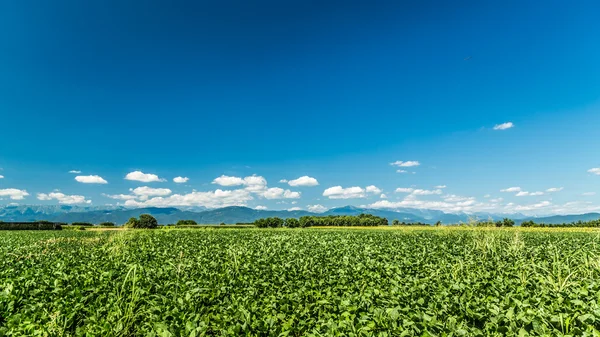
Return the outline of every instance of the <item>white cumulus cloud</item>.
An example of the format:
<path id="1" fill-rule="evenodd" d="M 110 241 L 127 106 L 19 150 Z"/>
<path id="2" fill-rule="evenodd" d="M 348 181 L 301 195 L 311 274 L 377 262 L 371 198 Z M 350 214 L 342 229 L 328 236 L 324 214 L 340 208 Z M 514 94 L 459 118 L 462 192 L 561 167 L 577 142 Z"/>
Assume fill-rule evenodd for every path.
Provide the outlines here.
<path id="1" fill-rule="evenodd" d="M 438 185 L 434 187 L 437 189 L 443 189 L 447 187 L 446 185 Z"/>
<path id="2" fill-rule="evenodd" d="M 47 194 L 43 193 L 37 193 L 37 199 L 46 201 L 53 200 L 57 200 L 61 204 L 90 204 L 92 200 L 86 200 L 85 196 L 77 195 L 67 195 L 63 193 L 59 192 L 52 192 Z"/>
<path id="3" fill-rule="evenodd" d="M 368 193 L 379 194 L 383 191 L 374 185 L 371 185 L 366 187 L 366 192 Z"/>
<path id="4" fill-rule="evenodd" d="M 25 190 L 21 190 L 13 188 L 8 188 L 6 189 L 0 189 L 0 197 L 8 197 L 13 200 L 21 200 L 25 198 L 25 197 L 29 195 L 27 191 Z"/>
<path id="5" fill-rule="evenodd" d="M 70 173 L 75 174 L 79 174 L 82 172 L 79 170 L 72 170 L 70 171 L 68 172 Z"/>
<path id="6" fill-rule="evenodd" d="M 415 190 L 412 188 L 396 188 L 395 192 L 398 193 L 411 193 Z"/>
<path id="7" fill-rule="evenodd" d="M 596 192 L 586 192 L 581 194 L 584 196 L 591 196 L 596 195 Z"/>
<path id="8" fill-rule="evenodd" d="M 393 166 L 404 167 L 410 167 L 419 166 L 421 162 L 417 161 L 396 161 L 389 164 Z"/>
<path id="9" fill-rule="evenodd" d="M 554 192 L 558 192 L 563 190 L 563 187 L 557 187 L 559 188 L 553 187 L 555 188 L 549 188 L 545 191 L 550 193 Z"/>
<path id="10" fill-rule="evenodd" d="M 166 196 L 171 194 L 172 192 L 170 189 L 166 188 L 153 188 L 146 186 L 142 186 L 144 187 L 138 187 L 134 189 L 130 189 L 130 190 L 134 195 L 138 196 L 144 200 L 151 196 Z"/>
<path id="11" fill-rule="evenodd" d="M 224 190 L 218 189 L 214 191 L 202 192 L 195 191 L 187 194 L 174 194 L 167 197 L 154 197 L 144 201 L 128 200 L 125 203 L 126 206 L 141 207 L 146 207 L 150 206 L 155 207 L 186 206 L 203 206 L 209 208 L 214 208 L 232 206 L 245 206 L 247 202 L 253 199 L 251 193 L 245 189 L 229 190 Z"/>
<path id="12" fill-rule="evenodd" d="M 86 176 L 76 176 L 75 179 L 77 182 L 89 184 L 107 184 L 108 182 L 104 179 L 101 177 L 97 175 L 90 175 Z"/>
<path id="13" fill-rule="evenodd" d="M 173 181 L 176 183 L 185 183 L 190 179 L 187 177 L 183 177 L 180 176 L 173 178 Z"/>
<path id="14" fill-rule="evenodd" d="M 323 196 L 327 197 L 331 199 L 342 199 L 361 198 L 365 198 L 365 190 L 362 188 L 357 186 L 353 187 L 344 188 L 341 186 L 335 186 L 326 189 L 323 193 Z"/>
<path id="15" fill-rule="evenodd" d="M 387 198 L 386 194 L 383 194 L 383 192 L 380 196 L 381 199 L 386 199 Z"/>
<path id="16" fill-rule="evenodd" d="M 265 206 L 260 205 L 258 206 L 257 206 L 253 209 L 258 210 L 267 210 L 267 207 Z"/>
<path id="17" fill-rule="evenodd" d="M 167 179 L 159 178 L 157 175 L 153 174 L 147 174 L 140 171 L 134 171 L 127 174 L 124 179 L 133 181 L 148 182 L 165 182 L 166 180 Z"/>
<path id="18" fill-rule="evenodd" d="M 493 127 L 494 130 L 504 130 L 509 129 L 514 127 L 514 124 L 511 122 L 505 122 L 507 123 L 498 124 Z"/>
<path id="19" fill-rule="evenodd" d="M 588 172 L 596 175 L 600 175 L 600 168 L 592 168 L 587 171 Z"/>
<path id="20" fill-rule="evenodd" d="M 318 213 L 322 213 L 328 210 L 326 207 L 319 204 L 314 204 L 316 205 L 308 205 L 307 209 L 311 212 Z"/>
<path id="21" fill-rule="evenodd" d="M 441 189 L 431 190 L 416 189 L 411 193 L 414 195 L 437 195 L 442 194 L 442 193 Z"/>
<path id="22" fill-rule="evenodd" d="M 3 179 L 5 177 L 2 175 L 0 175 L 0 179 Z"/>
<path id="23" fill-rule="evenodd" d="M 500 192 L 520 192 L 521 190 L 521 188 L 519 187 L 511 187 L 504 189 L 500 190 Z"/>
<path id="24" fill-rule="evenodd" d="M 281 188 L 276 187 L 272 188 L 267 188 L 264 192 L 260 193 L 260 195 L 267 199 L 297 199 L 301 197 L 301 193 L 283 189 Z"/>
<path id="25" fill-rule="evenodd" d="M 408 171 L 401 169 L 399 169 L 395 172 L 400 173 L 408 173 Z"/>
<path id="26" fill-rule="evenodd" d="M 300 207 L 291 207 L 293 208 L 289 208 L 288 211 L 298 211 L 303 209 Z"/>
<path id="27" fill-rule="evenodd" d="M 252 175 L 254 176 L 248 176 L 244 178 L 239 177 L 223 175 L 219 177 L 214 179 L 212 183 L 223 186 L 239 186 L 243 185 L 248 191 L 258 193 L 264 191 L 267 185 L 267 181 L 264 177 L 260 176 Z"/>
<path id="28" fill-rule="evenodd" d="M 303 176 L 296 179 L 287 181 L 289 185 L 294 187 L 299 186 L 315 186 L 319 185 L 318 181 L 315 178 L 307 176 Z"/>

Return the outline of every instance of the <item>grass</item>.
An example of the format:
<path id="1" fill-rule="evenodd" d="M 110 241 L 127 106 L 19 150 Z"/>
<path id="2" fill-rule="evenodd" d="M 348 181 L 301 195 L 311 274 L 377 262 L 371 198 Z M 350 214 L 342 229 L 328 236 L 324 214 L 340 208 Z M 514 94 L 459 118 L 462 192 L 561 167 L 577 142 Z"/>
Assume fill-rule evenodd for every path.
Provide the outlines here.
<path id="1" fill-rule="evenodd" d="M 190 230 L 62 231 L 53 232 L 9 231 L 0 233 L 0 336 L 133 336 L 212 336 L 217 335 L 278 336 L 408 336 L 599 335 L 600 321 L 600 238 L 598 230 L 589 229 L 422 227 L 391 228 L 279 229 Z"/>

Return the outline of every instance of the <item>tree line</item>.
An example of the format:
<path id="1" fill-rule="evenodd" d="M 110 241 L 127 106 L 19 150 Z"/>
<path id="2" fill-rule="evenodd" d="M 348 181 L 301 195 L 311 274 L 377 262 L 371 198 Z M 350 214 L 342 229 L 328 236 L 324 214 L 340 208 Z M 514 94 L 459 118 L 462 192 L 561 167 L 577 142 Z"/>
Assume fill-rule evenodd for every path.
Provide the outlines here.
<path id="1" fill-rule="evenodd" d="M 568 223 L 552 224 L 540 223 L 536 223 L 532 220 L 526 221 L 521 224 L 522 227 L 527 227 L 548 228 L 555 227 L 559 228 L 578 227 L 600 227 L 600 219 L 596 220 L 584 221 L 575 221 Z"/>
<path id="2" fill-rule="evenodd" d="M 292 218 L 283 219 L 276 217 L 256 219 L 252 224 L 260 228 L 278 228 L 282 227 L 293 228 L 303 228 L 319 226 L 339 227 L 360 226 L 388 226 L 389 224 L 387 219 L 369 214 L 361 214 L 357 216 L 346 215 L 336 216 L 332 215 L 326 216 L 303 216 L 298 219 Z"/>

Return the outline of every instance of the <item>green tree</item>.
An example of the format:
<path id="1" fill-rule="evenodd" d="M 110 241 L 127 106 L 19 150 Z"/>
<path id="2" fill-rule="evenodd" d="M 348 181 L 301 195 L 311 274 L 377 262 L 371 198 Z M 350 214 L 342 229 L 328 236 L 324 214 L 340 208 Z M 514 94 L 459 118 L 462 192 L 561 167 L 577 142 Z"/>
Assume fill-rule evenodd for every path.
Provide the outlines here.
<path id="1" fill-rule="evenodd" d="M 515 223 L 514 220 L 508 218 L 504 218 L 502 221 L 502 226 L 505 227 L 513 227 Z"/>
<path id="2" fill-rule="evenodd" d="M 289 218 L 285 220 L 285 226 L 289 228 L 296 228 L 300 227 L 300 223 L 298 219 L 293 218 Z"/>
<path id="3" fill-rule="evenodd" d="M 392 222 L 393 227 L 394 226 L 398 226 L 400 225 L 400 221 L 396 219 L 395 218 Z"/>
<path id="4" fill-rule="evenodd" d="M 103 222 L 98 225 L 101 227 L 114 227 L 115 225 L 115 223 L 111 222 Z"/>
<path id="5" fill-rule="evenodd" d="M 124 226 L 128 228 L 139 228 L 138 219 L 134 217 L 131 217 L 125 224 Z"/>
<path id="6" fill-rule="evenodd" d="M 158 227 L 158 223 L 156 219 L 152 216 L 148 214 L 141 214 L 138 219 L 131 217 L 125 225 L 125 227 L 130 228 L 131 228 L 153 229 Z"/>

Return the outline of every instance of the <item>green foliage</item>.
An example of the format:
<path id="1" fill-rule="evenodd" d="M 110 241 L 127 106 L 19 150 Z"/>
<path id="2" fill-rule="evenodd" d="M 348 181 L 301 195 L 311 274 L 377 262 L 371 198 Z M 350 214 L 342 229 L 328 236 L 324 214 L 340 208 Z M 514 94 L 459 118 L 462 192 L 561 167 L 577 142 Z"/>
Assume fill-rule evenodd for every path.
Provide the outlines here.
<path id="1" fill-rule="evenodd" d="M 594 233 L 553 230 L 524 231 L 520 230 L 442 229 L 342 230 L 338 229 L 274 231 L 254 229 L 215 230 L 11 232 L 0 232 L 0 336 L 598 336 L 600 327 L 600 269 L 598 263 L 600 248 Z"/>
<path id="2" fill-rule="evenodd" d="M 600 227 L 600 219 L 596 220 L 571 222 L 571 223 L 554 224 L 536 223 L 532 220 L 526 221 L 521 224 L 522 227 L 527 227 L 550 228 L 554 227 L 559 228 L 570 228 L 593 227 Z"/>
<path id="3" fill-rule="evenodd" d="M 300 227 L 300 223 L 298 219 L 293 218 L 289 218 L 285 220 L 285 227 L 292 228 L 296 228 Z"/>
<path id="4" fill-rule="evenodd" d="M 276 228 L 284 226 L 292 228 L 296 227 L 300 227 L 304 228 L 316 226 L 331 227 L 335 226 L 337 227 L 360 226 L 388 226 L 388 219 L 368 214 L 361 214 L 357 216 L 332 216 L 334 215 L 326 216 L 306 216 L 300 217 L 297 224 L 293 222 L 292 226 L 287 225 L 287 222 L 277 217 L 269 218 L 259 219 L 254 222 L 254 226 L 261 228 Z"/>
<path id="5" fill-rule="evenodd" d="M 103 222 L 98 225 L 100 227 L 115 227 L 116 225 L 115 223 L 111 222 Z"/>
<path id="6" fill-rule="evenodd" d="M 126 224 L 125 223 L 125 227 L 129 228 L 144 229 L 154 229 L 158 227 L 158 223 L 156 219 L 152 216 L 148 214 L 140 214 L 139 219 L 133 218 L 135 217 L 130 218 Z"/>
<path id="7" fill-rule="evenodd" d="M 75 222 L 71 223 L 71 226 L 80 227 L 90 227 L 94 226 L 94 224 L 87 222 Z"/>
<path id="8" fill-rule="evenodd" d="M 46 221 L 38 221 L 36 222 L 0 222 L 0 230 L 62 230 L 62 226 L 66 224 L 62 223 L 57 223 Z"/>
<path id="9" fill-rule="evenodd" d="M 197 222 L 193 220 L 180 220 L 175 224 L 178 226 L 188 226 L 197 225 Z"/>

